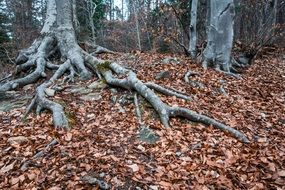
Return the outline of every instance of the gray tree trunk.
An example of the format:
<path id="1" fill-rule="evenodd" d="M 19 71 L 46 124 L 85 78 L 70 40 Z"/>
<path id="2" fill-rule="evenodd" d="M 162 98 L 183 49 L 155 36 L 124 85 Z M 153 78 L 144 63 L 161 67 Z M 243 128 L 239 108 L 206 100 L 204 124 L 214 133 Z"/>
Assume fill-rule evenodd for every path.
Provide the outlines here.
<path id="1" fill-rule="evenodd" d="M 196 58 L 197 52 L 197 47 L 196 49 L 197 43 L 197 14 L 198 0 L 192 0 L 191 9 L 191 17 L 190 28 L 190 32 L 189 51 L 192 58 Z"/>
<path id="2" fill-rule="evenodd" d="M 203 65 L 205 68 L 209 66 L 216 68 L 217 70 L 221 70 L 226 72 L 230 72 L 231 60 L 231 53 L 233 41 L 234 33 L 233 29 L 234 21 L 233 22 L 234 14 L 234 7 L 233 0 L 220 0 L 218 1 L 214 0 L 210 0 L 210 20 L 208 28 L 207 46 L 203 53 Z"/>
<path id="3" fill-rule="evenodd" d="M 138 16 L 138 4 L 137 0 L 135 0 L 134 6 L 135 14 L 136 31 L 137 39 L 138 47 L 141 52 L 142 50 L 141 43 L 140 30 Z"/>
<path id="4" fill-rule="evenodd" d="M 277 18 L 277 0 L 270 0 L 266 2 L 264 14 L 264 18 L 262 19 L 263 23 L 260 29 L 262 30 L 260 32 L 261 36 L 261 40 L 265 41 L 262 43 L 269 43 L 273 42 L 273 38 L 274 36 Z"/>

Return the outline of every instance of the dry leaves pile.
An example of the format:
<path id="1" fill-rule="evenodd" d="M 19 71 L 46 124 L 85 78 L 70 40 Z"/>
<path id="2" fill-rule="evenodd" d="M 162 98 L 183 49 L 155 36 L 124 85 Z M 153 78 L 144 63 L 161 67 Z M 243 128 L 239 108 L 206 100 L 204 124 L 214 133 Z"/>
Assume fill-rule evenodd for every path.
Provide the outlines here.
<path id="1" fill-rule="evenodd" d="M 146 102 L 141 99 L 141 108 L 143 115 L 143 120 L 160 138 L 156 144 L 148 144 L 139 140 L 138 133 L 140 126 L 134 110 L 136 106 L 131 102 L 122 104 L 111 101 L 114 94 L 109 88 L 102 90 L 102 99 L 95 101 L 83 101 L 77 96 L 64 91 L 56 95 L 53 99 L 65 106 L 65 110 L 72 126 L 69 132 L 57 131 L 53 128 L 50 113 L 45 112 L 39 116 L 31 115 L 23 119 L 24 108 L 5 113 L 0 113 L 0 189 L 32 189 L 36 187 L 46 189 L 87 189 L 92 187 L 81 179 L 85 176 L 90 176 L 106 182 L 113 189 L 250 189 L 285 189 L 285 106 L 285 83 L 285 62 L 279 58 L 268 57 L 257 61 L 247 70 L 242 75 L 242 81 L 211 70 L 205 71 L 185 57 L 177 57 L 178 63 L 165 64 L 161 62 L 165 55 L 153 54 L 118 55 L 117 60 L 122 61 L 138 73 L 138 77 L 144 81 L 154 81 L 164 86 L 172 87 L 192 96 L 193 100 L 188 102 L 174 97 L 161 96 L 162 100 L 172 105 L 179 105 L 213 117 L 244 132 L 251 139 L 251 144 L 246 145 L 218 130 L 177 118 L 171 120 L 172 129 L 167 130 L 163 128 L 155 113 Z M 196 88 L 184 82 L 184 75 L 189 70 L 197 72 L 201 75 L 190 78 L 203 84 L 205 88 Z M 170 78 L 155 80 L 156 75 L 163 70 L 170 72 Z M 133 93 L 118 89 L 116 97 Z M 44 149 L 44 155 L 37 159 L 32 158 L 36 153 Z M 52 147 L 45 148 L 54 139 L 58 140 L 58 144 Z M 221 79 L 226 94 L 220 93 Z M 28 168 L 21 167 L 28 162 Z M 82 86 L 88 85 L 93 81 L 89 81 Z"/>

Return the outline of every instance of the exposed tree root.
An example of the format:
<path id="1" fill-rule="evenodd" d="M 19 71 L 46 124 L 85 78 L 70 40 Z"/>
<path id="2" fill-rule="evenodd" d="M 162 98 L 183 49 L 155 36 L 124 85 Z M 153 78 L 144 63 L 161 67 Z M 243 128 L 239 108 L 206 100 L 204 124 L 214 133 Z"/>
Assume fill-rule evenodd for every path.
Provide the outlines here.
<path id="1" fill-rule="evenodd" d="M 19 56 L 23 58 L 17 58 L 17 63 L 25 63 L 22 65 L 26 68 L 28 64 L 30 68 L 31 67 L 35 66 L 36 68 L 33 72 L 26 76 L 22 78 L 10 81 L 0 86 L 0 91 L 4 92 L 6 91 L 13 90 L 19 87 L 36 82 L 40 77 L 46 77 L 45 70 L 46 64 L 46 60 L 45 58 L 46 54 L 49 50 L 49 48 L 53 46 L 54 40 L 52 37 L 45 37 L 42 41 L 41 45 L 38 48 L 37 52 L 33 54 L 30 55 L 27 53 L 20 54 Z M 23 62 L 24 59 L 27 62 Z"/>
<path id="2" fill-rule="evenodd" d="M 47 74 L 45 73 L 46 69 L 51 69 L 54 73 L 52 77 L 42 84 L 37 87 L 34 99 L 28 107 L 27 112 L 28 113 L 35 108 L 38 114 L 45 109 L 50 110 L 53 114 L 53 123 L 56 128 L 62 127 L 68 129 L 68 122 L 65 116 L 63 107 L 59 104 L 50 100 L 46 96 L 48 91 L 52 90 L 55 81 L 67 72 L 69 72 L 68 76 L 64 77 L 64 81 L 73 81 L 77 72 L 81 79 L 88 79 L 93 75 L 87 68 L 91 69 L 100 78 L 104 78 L 109 85 L 115 86 L 134 91 L 147 100 L 152 106 L 158 114 L 162 123 L 166 127 L 170 127 L 169 120 L 172 117 L 181 117 L 215 127 L 229 133 L 243 142 L 249 142 L 246 136 L 240 132 L 213 119 L 203 115 L 194 112 L 188 109 L 179 107 L 172 107 L 162 102 L 158 95 L 152 90 L 154 90 L 166 95 L 176 96 L 190 101 L 190 97 L 176 90 L 165 88 L 153 83 L 145 83 L 138 79 L 136 75 L 132 70 L 125 68 L 114 62 L 100 60 L 84 51 L 78 44 L 72 22 L 70 19 L 72 16 L 71 6 L 70 2 L 50 0 L 48 3 L 48 18 L 41 33 L 43 35 L 35 41 L 30 48 L 21 51 L 16 61 L 18 67 L 17 72 L 25 71 L 34 69 L 31 73 L 22 78 L 9 81 L 0 86 L 0 93 L 16 89 L 25 85 L 33 83 L 37 81 L 41 78 L 46 78 Z M 65 61 L 63 64 L 57 65 L 52 63 L 47 59 L 57 52 L 59 52 L 61 59 Z"/>
<path id="3" fill-rule="evenodd" d="M 118 64 L 114 62 L 105 62 L 101 60 L 94 58 L 96 57 L 89 56 L 87 60 L 90 65 L 95 70 L 97 68 L 106 80 L 107 83 L 113 86 L 116 86 L 130 90 L 134 90 L 148 101 L 156 111 L 159 115 L 162 123 L 165 127 L 170 127 L 169 121 L 170 117 L 177 117 L 177 116 L 185 118 L 195 122 L 199 122 L 207 125 L 211 125 L 216 128 L 224 131 L 229 133 L 244 143 L 248 143 L 249 141 L 245 135 L 240 132 L 213 119 L 203 115 L 194 112 L 188 109 L 179 107 L 171 107 L 161 101 L 161 99 L 144 83 L 137 78 L 135 73 L 130 70 L 125 68 Z M 118 75 L 121 78 L 117 78 L 114 74 Z"/>
<path id="4" fill-rule="evenodd" d="M 234 77 L 234 78 L 238 79 L 242 79 L 239 75 L 234 73 L 230 71 L 224 71 L 219 69 L 215 69 L 215 70 L 224 74 L 228 76 Z"/>
<path id="5" fill-rule="evenodd" d="M 0 78 L 0 83 L 5 81 L 12 77 L 12 74 L 10 74 L 5 77 L 1 79 Z"/>
<path id="6" fill-rule="evenodd" d="M 201 89 L 205 87 L 202 83 L 188 79 L 192 76 L 199 76 L 200 74 L 189 70 L 185 75 L 184 77 L 184 81 L 192 86 L 196 88 L 196 87 L 201 88 Z"/>
<path id="7" fill-rule="evenodd" d="M 37 87 L 35 97 L 28 108 L 27 113 L 29 113 L 35 107 L 38 113 L 45 109 L 50 110 L 53 114 L 53 118 L 54 126 L 68 128 L 68 123 L 64 113 L 63 107 L 59 104 L 47 99 L 45 91 L 53 85 L 56 80 L 62 76 L 65 72 L 69 71 L 71 73 L 64 79 L 73 81 L 76 68 L 80 76 L 85 79 L 90 77 L 91 73 L 86 69 L 85 64 L 99 75 L 102 75 L 108 84 L 135 91 L 144 98 L 151 104 L 158 114 L 162 123 L 166 127 L 170 127 L 169 121 L 170 117 L 174 117 L 179 116 L 196 122 L 200 122 L 207 125 L 213 125 L 214 127 L 222 130 L 228 132 L 243 142 L 249 142 L 245 135 L 236 130 L 208 117 L 194 112 L 185 108 L 175 107 L 169 106 L 161 101 L 161 100 L 151 89 L 155 90 L 166 95 L 176 96 L 187 100 L 191 100 L 191 98 L 185 95 L 163 87 L 153 83 L 144 83 L 137 78 L 135 73 L 129 69 L 127 69 L 116 63 L 100 60 L 86 53 L 77 45 L 64 44 L 63 35 L 59 35 L 63 38 L 57 38 L 57 40 L 51 37 L 45 37 L 39 46 L 38 42 L 19 56 L 23 56 L 25 57 L 20 59 L 23 65 L 33 65 L 29 60 L 35 60 L 36 67 L 35 71 L 23 78 L 8 82 L 0 87 L 0 91 L 7 91 L 28 84 L 35 82 L 41 77 L 46 77 L 45 68 L 55 69 L 56 70 L 53 76 L 48 81 Z M 66 62 L 59 66 L 46 61 L 46 55 L 49 55 L 49 52 L 54 51 L 54 47 L 58 47 L 56 42 L 59 41 L 61 45 L 60 47 L 63 57 L 67 58 Z M 72 39 L 71 42 L 72 44 L 77 42 Z M 121 78 L 119 78 L 113 75 L 115 74 Z M 189 76 L 194 73 L 188 73 Z"/>
<path id="8" fill-rule="evenodd" d="M 69 75 L 64 80 L 74 81 L 75 70 L 79 72 L 79 76 L 84 79 L 90 78 L 91 74 L 84 65 L 86 64 L 95 74 L 102 75 L 108 84 L 135 91 L 144 98 L 151 104 L 158 114 L 162 123 L 166 127 L 170 127 L 169 121 L 170 117 L 182 117 L 196 122 L 200 122 L 206 125 L 211 125 L 229 133 L 243 142 L 249 142 L 245 135 L 240 132 L 204 115 L 198 114 L 190 110 L 183 108 L 169 106 L 161 101 L 161 100 L 151 89 L 155 90 L 166 95 L 176 96 L 187 100 L 191 100 L 191 98 L 185 95 L 163 87 L 153 83 L 145 83 L 139 80 L 134 72 L 129 69 L 127 69 L 116 63 L 100 60 L 84 52 L 76 43 L 75 39 L 70 37 L 71 33 L 65 30 L 60 33 L 59 37 L 44 37 L 40 44 L 39 41 L 33 44 L 31 48 L 19 55 L 23 57 L 18 59 L 18 63 L 22 62 L 21 68 L 25 70 L 28 64 L 31 67 L 36 66 L 35 71 L 23 78 L 14 80 L 6 83 L 0 87 L 0 91 L 6 91 L 14 89 L 24 85 L 36 82 L 40 77 L 46 77 L 45 70 L 47 68 L 55 70 L 54 74 L 48 81 L 37 87 L 35 96 L 27 110 L 27 114 L 35 107 L 38 114 L 45 109 L 50 110 L 53 114 L 53 123 L 56 128 L 61 127 L 68 128 L 68 123 L 64 113 L 63 107 L 59 104 L 47 99 L 45 90 L 51 88 L 55 81 L 62 76 L 65 72 L 69 71 Z M 62 57 L 66 59 L 65 63 L 58 66 L 47 61 L 46 56 L 51 52 L 55 52 L 54 48 L 59 47 L 61 52 Z M 65 38 L 68 34 L 70 42 L 68 44 Z M 119 78 L 114 75 L 115 73 Z"/>
<path id="9" fill-rule="evenodd" d="M 95 44 L 95 45 L 91 43 L 87 42 L 84 42 L 84 44 L 89 48 L 87 49 L 91 49 L 93 50 L 91 54 L 101 54 L 106 53 L 113 54 L 117 54 L 117 52 L 115 52 L 106 48 Z"/>
<path id="10" fill-rule="evenodd" d="M 70 60 L 68 60 L 63 64 L 62 64 L 48 82 L 44 83 L 38 87 L 37 86 L 35 98 L 34 98 L 31 103 L 29 107 L 28 105 L 27 113 L 29 113 L 35 106 L 38 114 L 43 110 L 45 109 L 50 110 L 53 114 L 53 122 L 55 127 L 57 128 L 59 127 L 68 128 L 68 122 L 64 113 L 63 107 L 59 104 L 54 102 L 47 99 L 45 94 L 45 90 L 49 87 L 60 77 L 68 70 L 70 70 L 70 74 L 68 78 L 73 81 L 74 73 L 74 71 L 70 63 Z"/>

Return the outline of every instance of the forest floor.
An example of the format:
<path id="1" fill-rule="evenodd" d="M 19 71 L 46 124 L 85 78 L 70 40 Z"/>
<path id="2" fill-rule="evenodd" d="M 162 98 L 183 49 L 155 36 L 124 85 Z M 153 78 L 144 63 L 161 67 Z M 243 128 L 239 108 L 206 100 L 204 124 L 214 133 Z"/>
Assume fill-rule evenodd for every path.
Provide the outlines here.
<path id="1" fill-rule="evenodd" d="M 285 189 L 285 56 L 281 54 L 266 55 L 258 59 L 248 68 L 242 71 L 241 80 L 228 76 L 210 69 L 206 71 L 183 56 L 139 53 L 135 54 L 109 55 L 110 59 L 115 59 L 137 72 L 138 78 L 144 81 L 153 81 L 163 86 L 177 89 L 192 97 L 191 102 L 172 97 L 160 95 L 163 101 L 171 105 L 183 106 L 221 121 L 239 130 L 247 135 L 251 142 L 250 144 L 243 144 L 231 136 L 213 128 L 177 118 L 171 119 L 171 129 L 165 129 L 160 122 L 157 115 L 147 102 L 140 98 L 140 107 L 142 114 L 142 120 L 147 127 L 142 128 L 136 115 L 132 92 L 108 87 L 102 83 L 95 83 L 95 79 L 74 84 L 63 84 L 64 90 L 49 98 L 64 105 L 72 129 L 68 132 L 55 130 L 53 126 L 50 113 L 45 112 L 38 116 L 31 114 L 24 118 L 25 107 L 21 104 L 15 109 L 5 112 L 0 110 L 0 189 L 82 189 L 99 188 L 87 184 L 86 177 L 104 181 L 115 189 L 218 189 Z M 184 75 L 190 70 L 200 74 L 189 79 L 201 83 L 202 87 L 195 87 L 184 82 Z M 26 86 L 22 92 L 13 92 L 13 97 L 31 96 L 36 84 Z M 47 148 L 47 146 L 54 138 L 59 144 Z M 38 152 L 44 150 L 40 158 L 31 158 Z M 162 75 L 161 71 L 168 71 Z M 103 57 L 108 59 L 108 54 Z M 26 168 L 24 163 L 29 163 Z"/>

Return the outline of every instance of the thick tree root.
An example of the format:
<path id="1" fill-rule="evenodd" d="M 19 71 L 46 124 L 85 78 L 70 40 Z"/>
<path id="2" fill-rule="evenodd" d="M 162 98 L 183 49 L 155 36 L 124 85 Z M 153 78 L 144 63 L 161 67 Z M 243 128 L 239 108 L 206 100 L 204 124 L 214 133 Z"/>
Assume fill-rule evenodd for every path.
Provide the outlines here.
<path id="1" fill-rule="evenodd" d="M 183 94 L 173 90 L 165 88 L 153 83 L 145 83 L 138 79 L 135 73 L 129 69 L 127 69 L 116 63 L 100 60 L 84 52 L 76 43 L 75 39 L 71 38 L 67 30 L 65 30 L 60 33 L 60 37 L 54 38 L 49 36 L 44 38 L 41 43 L 37 42 L 29 49 L 19 56 L 23 57 L 18 59 L 18 63 L 22 63 L 20 70 L 26 69 L 30 66 L 36 66 L 35 71 L 23 78 L 11 81 L 0 86 L 0 91 L 6 91 L 14 89 L 21 86 L 35 82 L 41 77 L 46 77 L 45 70 L 47 68 L 56 70 L 53 76 L 48 81 L 37 87 L 35 97 L 28 108 L 27 113 L 29 113 L 35 107 L 38 114 L 44 109 L 50 110 L 53 114 L 53 123 L 56 128 L 61 127 L 68 128 L 68 122 L 65 116 L 64 111 L 62 106 L 46 98 L 46 90 L 52 87 L 55 81 L 62 76 L 65 72 L 69 71 L 71 74 L 64 79 L 73 81 L 76 69 L 79 73 L 80 77 L 86 79 L 90 77 L 91 73 L 86 69 L 85 64 L 101 77 L 102 75 L 108 84 L 135 91 L 144 98 L 151 104 L 158 114 L 162 123 L 166 127 L 170 127 L 169 121 L 170 117 L 182 117 L 196 122 L 200 122 L 206 125 L 211 125 L 216 128 L 220 129 L 229 133 L 243 142 L 249 142 L 245 135 L 234 129 L 206 116 L 194 112 L 185 108 L 176 107 L 172 107 L 162 102 L 152 89 L 166 95 L 176 96 L 187 100 L 191 100 L 191 98 Z M 59 66 L 48 62 L 45 56 L 52 52 L 53 52 L 56 47 L 60 47 L 63 58 L 67 58 L 65 63 Z M 66 41 L 67 36 L 68 34 L 71 41 Z M 57 40 L 60 45 L 57 45 Z M 116 74 L 119 78 L 113 75 Z"/>
<path id="2" fill-rule="evenodd" d="M 37 86 L 35 98 L 34 98 L 31 103 L 29 107 L 28 105 L 27 113 L 29 113 L 35 106 L 38 114 L 44 109 L 50 110 L 53 114 L 53 122 L 55 127 L 58 128 L 68 128 L 68 122 L 64 113 L 64 111 L 63 107 L 59 104 L 49 100 L 46 97 L 45 90 L 49 87 L 60 77 L 68 70 L 70 70 L 70 74 L 69 76 L 71 80 L 73 80 L 74 72 L 74 71 L 70 63 L 70 60 L 68 60 L 63 64 L 62 64 L 48 82 L 44 83 L 38 87 Z"/>
<path id="3" fill-rule="evenodd" d="M 53 45 L 54 41 L 55 40 L 51 37 L 45 37 L 42 41 L 42 42 L 39 46 L 37 52 L 34 54 L 30 55 L 29 59 L 26 57 L 30 54 L 27 53 L 18 55 L 23 58 L 17 58 L 17 62 L 18 64 L 23 62 L 24 59 L 28 62 L 25 62 L 19 70 L 27 69 L 25 68 L 27 67 L 31 67 L 36 66 L 36 69 L 30 74 L 22 78 L 10 81 L 0 86 L 0 91 L 4 92 L 6 91 L 13 90 L 19 87 L 36 82 L 40 77 L 46 77 L 45 71 L 46 63 L 45 55 Z M 28 51 L 30 53 L 34 51 Z"/>
<path id="4" fill-rule="evenodd" d="M 95 49 L 94 53 L 97 54 L 109 53 L 110 54 L 117 54 L 117 53 L 106 48 L 101 46 L 96 45 L 95 48 Z"/>
<path id="5" fill-rule="evenodd" d="M 170 127 L 169 121 L 170 117 L 183 117 L 192 121 L 202 123 L 206 125 L 211 125 L 216 128 L 224 131 L 229 133 L 244 143 L 248 143 L 249 141 L 245 135 L 240 132 L 213 119 L 203 115 L 194 112 L 188 109 L 179 107 L 171 107 L 161 101 L 161 99 L 144 83 L 137 78 L 135 73 L 130 70 L 125 68 L 118 64 L 114 62 L 110 63 L 111 62 L 105 62 L 101 60 L 95 58 L 95 57 L 90 56 L 86 59 L 90 66 L 94 70 L 99 70 L 104 77 L 107 83 L 113 86 L 116 86 L 130 90 L 134 90 L 143 97 L 151 104 L 158 114 L 162 123 L 166 127 Z M 114 74 L 120 76 L 120 78 L 115 77 Z"/>

